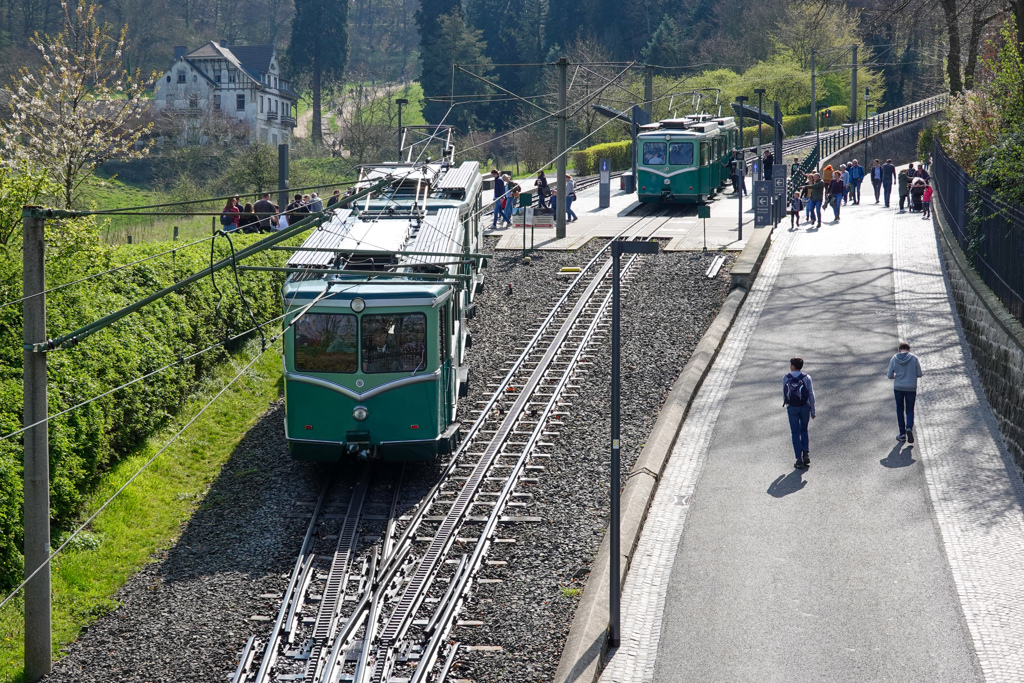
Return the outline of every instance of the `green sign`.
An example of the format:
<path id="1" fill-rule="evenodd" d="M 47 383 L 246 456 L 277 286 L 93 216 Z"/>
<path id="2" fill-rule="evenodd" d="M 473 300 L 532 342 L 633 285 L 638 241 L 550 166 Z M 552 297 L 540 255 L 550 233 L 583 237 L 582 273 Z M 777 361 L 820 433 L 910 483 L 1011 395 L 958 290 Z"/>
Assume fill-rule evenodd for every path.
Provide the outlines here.
<path id="1" fill-rule="evenodd" d="M 697 218 L 710 218 L 711 216 L 710 206 L 702 205 L 698 207 L 698 211 Z"/>

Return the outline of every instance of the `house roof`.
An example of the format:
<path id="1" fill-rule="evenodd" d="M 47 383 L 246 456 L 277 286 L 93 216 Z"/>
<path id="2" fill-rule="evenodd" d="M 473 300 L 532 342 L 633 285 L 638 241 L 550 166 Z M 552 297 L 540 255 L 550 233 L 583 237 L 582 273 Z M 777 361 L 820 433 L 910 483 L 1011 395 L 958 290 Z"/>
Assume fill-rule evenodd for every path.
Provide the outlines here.
<path id="1" fill-rule="evenodd" d="M 222 49 L 231 51 L 235 56 L 247 70 L 251 70 L 257 73 L 269 73 L 270 69 L 270 65 L 275 53 L 274 45 L 270 44 L 264 45 L 232 46 Z"/>

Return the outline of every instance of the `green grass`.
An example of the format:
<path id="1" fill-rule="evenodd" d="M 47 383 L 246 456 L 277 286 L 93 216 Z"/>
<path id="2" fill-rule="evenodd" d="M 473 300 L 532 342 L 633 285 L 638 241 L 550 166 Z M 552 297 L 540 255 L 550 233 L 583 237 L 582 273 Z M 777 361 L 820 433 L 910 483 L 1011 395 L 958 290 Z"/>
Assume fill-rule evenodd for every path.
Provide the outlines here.
<path id="1" fill-rule="evenodd" d="M 91 537 L 54 559 L 52 583 L 53 615 L 53 647 L 55 654 L 77 637 L 82 628 L 118 606 L 112 597 L 128 578 L 176 541 L 183 524 L 198 505 L 245 433 L 277 397 L 282 369 L 277 346 L 270 349 L 92 523 Z M 94 495 L 89 510 L 95 510 L 156 452 L 189 419 L 250 359 L 259 346 L 253 344 L 234 361 L 224 365 L 171 425 L 132 456 L 122 461 L 109 473 Z M 19 683 L 23 682 L 23 606 L 14 602 L 0 610 L 0 683 Z M 244 476 L 252 471 L 238 471 L 235 476 Z"/>
<path id="2" fill-rule="evenodd" d="M 107 227 L 103 232 L 103 239 L 113 243 L 125 243 L 130 234 L 134 241 L 166 240 L 172 238 L 174 224 L 179 226 L 180 239 L 194 239 L 211 234 L 209 217 L 186 219 L 182 217 L 147 217 L 111 216 Z M 76 208 L 101 210 L 158 204 L 170 202 L 173 198 L 162 192 L 147 189 L 124 182 L 115 177 L 104 177 L 94 173 L 84 182 L 79 199 L 76 204 Z"/>
<path id="3" fill-rule="evenodd" d="M 402 97 L 409 100 L 409 104 L 403 107 L 403 125 L 426 125 L 426 121 L 423 116 L 422 111 L 423 90 L 421 86 L 418 82 L 413 82 L 408 86 L 396 91 L 393 96 L 394 98 Z"/>

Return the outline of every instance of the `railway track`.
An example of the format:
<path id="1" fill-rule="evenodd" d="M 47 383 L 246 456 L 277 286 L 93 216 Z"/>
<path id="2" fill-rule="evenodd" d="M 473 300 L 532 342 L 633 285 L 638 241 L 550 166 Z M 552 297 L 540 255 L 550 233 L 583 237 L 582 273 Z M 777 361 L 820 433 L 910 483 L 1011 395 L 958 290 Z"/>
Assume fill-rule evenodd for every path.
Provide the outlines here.
<path id="1" fill-rule="evenodd" d="M 611 299 L 610 260 L 605 246 L 580 272 L 553 304 L 545 318 L 531 328 L 532 334 L 489 386 L 494 392 L 472 412 L 478 417 L 428 493 L 413 504 L 399 477 L 377 481 L 368 467 L 351 486 L 328 485 L 313 502 L 310 523 L 268 636 L 247 641 L 232 681 L 236 683 L 283 681 L 381 683 L 443 681 L 458 657 L 460 646 L 447 640 L 492 544 L 508 541 L 498 536 L 501 523 L 541 521 L 516 514 L 529 506 L 529 486 L 540 480 L 554 444 L 546 440 L 559 432 L 568 400 L 588 372 L 587 348 L 601 336 Z M 668 210 L 639 218 L 616 238 L 649 240 L 672 214 Z M 637 256 L 623 262 L 622 281 L 631 279 Z"/>

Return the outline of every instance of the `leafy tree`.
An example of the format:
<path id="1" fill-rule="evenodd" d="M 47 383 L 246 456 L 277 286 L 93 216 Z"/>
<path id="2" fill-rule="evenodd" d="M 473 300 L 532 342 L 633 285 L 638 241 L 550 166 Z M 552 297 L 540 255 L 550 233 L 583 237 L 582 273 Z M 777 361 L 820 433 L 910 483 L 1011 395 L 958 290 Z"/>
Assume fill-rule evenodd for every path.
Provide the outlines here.
<path id="1" fill-rule="evenodd" d="M 38 204 L 46 197 L 51 197 L 57 194 L 60 189 L 50 178 L 46 171 L 30 166 L 25 166 L 19 170 L 0 164 L 0 246 L 7 247 L 17 243 L 21 234 L 22 226 L 22 206 L 27 205 Z"/>
<path id="2" fill-rule="evenodd" d="M 241 189 L 259 192 L 277 187 L 277 151 L 270 144 L 257 142 L 242 148 L 232 161 L 228 174 L 228 179 L 232 187 L 237 191 Z"/>
<path id="3" fill-rule="evenodd" d="M 323 144 L 322 119 L 322 94 L 325 79 L 332 81 L 342 79 L 348 58 L 347 28 L 348 14 L 348 2 L 344 0 L 295 0 L 296 14 L 292 22 L 292 33 L 287 54 L 290 69 L 296 74 L 309 80 L 312 93 L 312 141 L 318 146 Z"/>
<path id="4" fill-rule="evenodd" d="M 60 199 L 65 208 L 72 208 L 82 183 L 100 163 L 115 158 L 132 159 L 144 156 L 150 148 L 140 140 L 150 126 L 139 123 L 146 105 L 142 97 L 144 84 L 139 72 L 130 73 L 122 65 L 127 27 L 122 28 L 117 37 L 111 37 L 108 26 L 100 23 L 96 16 L 99 6 L 85 2 L 71 12 L 64 1 L 65 27 L 57 36 L 33 37 L 43 62 L 37 72 L 24 68 L 11 86 L 10 117 L 0 118 L 0 148 L 18 164 L 39 164 L 61 186 Z"/>

